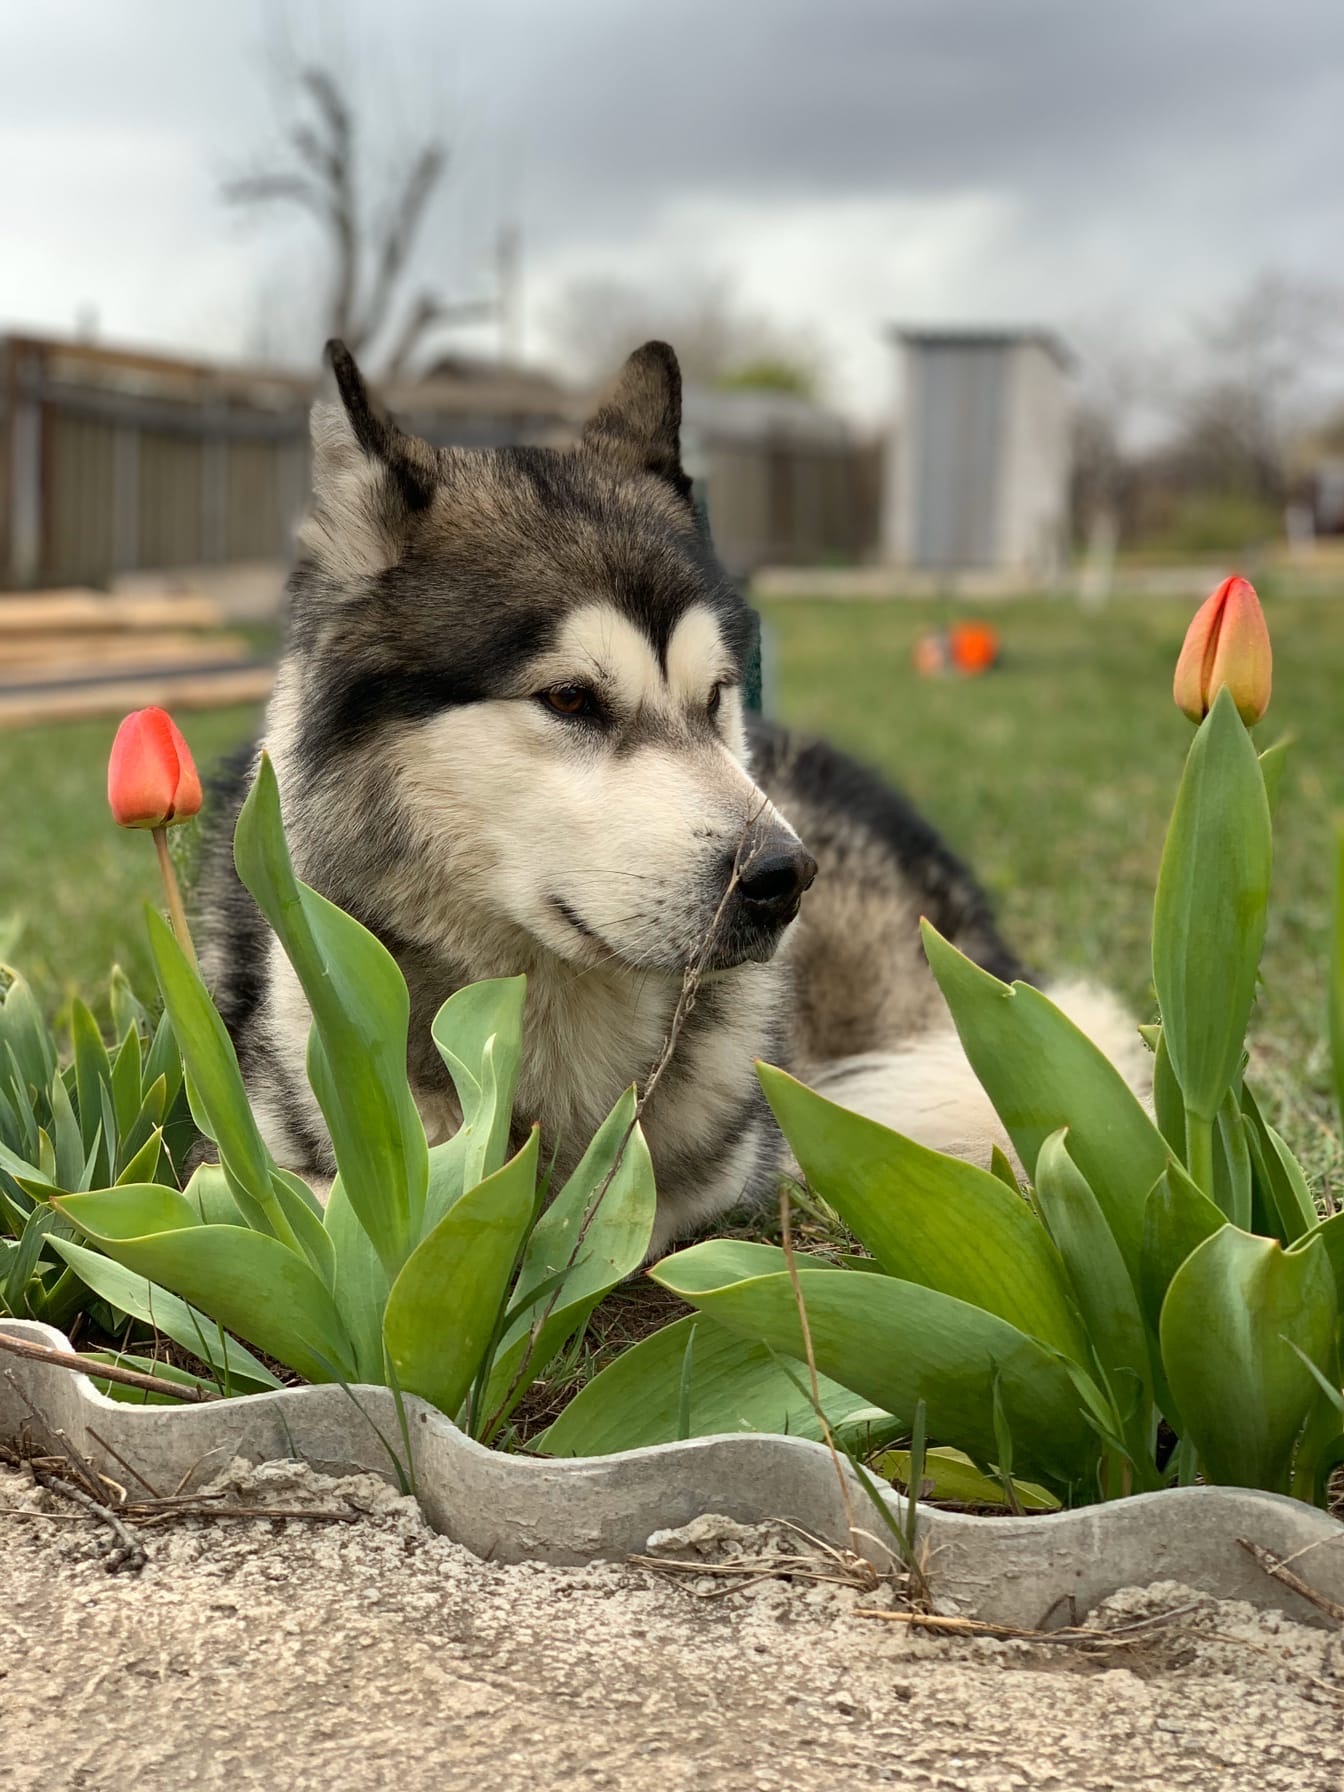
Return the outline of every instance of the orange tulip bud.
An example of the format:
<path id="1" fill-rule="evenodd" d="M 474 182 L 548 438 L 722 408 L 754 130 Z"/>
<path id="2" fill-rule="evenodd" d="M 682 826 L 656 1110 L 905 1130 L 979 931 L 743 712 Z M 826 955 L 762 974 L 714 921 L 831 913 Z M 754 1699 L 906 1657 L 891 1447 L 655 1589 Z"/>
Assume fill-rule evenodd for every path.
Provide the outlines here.
<path id="1" fill-rule="evenodd" d="M 202 802 L 201 784 L 188 745 L 169 715 L 160 708 L 149 707 L 126 716 L 118 729 L 109 758 L 108 775 L 108 798 L 114 818 L 120 826 L 154 829 L 185 820 L 198 812 Z"/>
<path id="2" fill-rule="evenodd" d="M 1173 693 L 1176 704 L 1196 725 L 1207 715 L 1219 690 L 1225 685 L 1230 691 L 1243 722 L 1249 726 L 1261 720 L 1268 707 L 1271 693 L 1272 653 L 1265 618 L 1253 586 L 1241 577 L 1227 578 L 1199 609 L 1187 632 L 1175 672 Z"/>

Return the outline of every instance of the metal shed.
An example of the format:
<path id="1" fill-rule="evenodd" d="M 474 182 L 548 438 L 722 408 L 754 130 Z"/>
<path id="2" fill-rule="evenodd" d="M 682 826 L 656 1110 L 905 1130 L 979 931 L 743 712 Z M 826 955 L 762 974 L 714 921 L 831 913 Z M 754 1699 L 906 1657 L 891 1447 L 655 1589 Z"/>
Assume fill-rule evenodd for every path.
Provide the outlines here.
<path id="1" fill-rule="evenodd" d="M 1070 357 L 1058 339 L 1046 331 L 934 330 L 899 328 L 892 332 L 900 358 L 900 390 L 884 507 L 884 554 L 901 566 L 936 572 L 990 571 L 1048 582 L 1061 575 L 1067 555 L 1071 461 Z"/>

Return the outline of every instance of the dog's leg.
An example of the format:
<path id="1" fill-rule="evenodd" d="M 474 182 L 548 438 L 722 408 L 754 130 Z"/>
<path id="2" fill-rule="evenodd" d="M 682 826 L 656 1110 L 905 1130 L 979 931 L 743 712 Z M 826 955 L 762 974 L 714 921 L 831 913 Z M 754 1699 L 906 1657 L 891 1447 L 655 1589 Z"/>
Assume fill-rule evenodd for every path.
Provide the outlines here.
<path id="1" fill-rule="evenodd" d="M 829 1062 L 803 1078 L 820 1094 L 933 1149 L 986 1166 L 995 1143 L 1018 1164 L 1006 1132 L 971 1068 L 949 1016 L 899 1050 L 864 1054 Z M 1106 1055 L 1146 1106 L 1151 1098 L 1151 1059 L 1133 1021 L 1113 995 L 1093 985 L 1079 982 L 1056 985 L 1045 993 Z"/>

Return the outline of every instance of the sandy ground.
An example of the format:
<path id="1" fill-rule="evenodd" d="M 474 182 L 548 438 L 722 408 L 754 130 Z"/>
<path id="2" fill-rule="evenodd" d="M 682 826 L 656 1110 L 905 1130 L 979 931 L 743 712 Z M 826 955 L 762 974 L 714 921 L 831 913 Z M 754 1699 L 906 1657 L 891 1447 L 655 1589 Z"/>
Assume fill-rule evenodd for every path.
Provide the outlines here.
<path id="1" fill-rule="evenodd" d="M 1294 1788 L 1301 1792 L 1344 1786 L 1344 1638 L 1212 1601 L 1171 1586 L 1116 1596 L 1099 1622 L 1167 1608 L 1181 1614 L 1143 1631 L 1143 1643 L 1094 1657 L 1054 1644 L 932 1639 L 855 1611 L 876 1598 L 844 1586 L 766 1581 L 723 1595 L 724 1580 L 669 1577 L 615 1564 L 573 1569 L 486 1565 L 425 1528 L 415 1507 L 369 1477 L 327 1482 L 295 1464 L 276 1464 L 229 1482 L 249 1501 L 361 1515 L 354 1521 L 180 1519 L 142 1532 L 149 1559 L 139 1571 L 108 1572 L 109 1530 L 18 1472 L 0 1471 L 0 1786 L 11 1792 L 176 1792 L 198 1787 L 313 1792 L 443 1789 L 657 1788 L 661 1791 L 891 1786 L 1001 1792 L 1016 1788 Z"/>

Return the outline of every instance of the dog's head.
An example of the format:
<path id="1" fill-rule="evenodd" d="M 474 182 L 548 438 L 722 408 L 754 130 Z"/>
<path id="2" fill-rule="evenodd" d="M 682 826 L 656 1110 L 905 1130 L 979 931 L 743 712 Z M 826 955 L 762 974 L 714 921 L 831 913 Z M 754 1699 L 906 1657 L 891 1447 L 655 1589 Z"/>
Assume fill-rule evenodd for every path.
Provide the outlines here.
<path id="1" fill-rule="evenodd" d="M 711 969 L 772 956 L 816 869 L 799 840 L 755 785 L 748 769 L 741 680 L 755 637 L 755 620 L 719 566 L 695 513 L 680 456 L 680 373 L 671 349 L 651 342 L 632 355 L 573 449 L 434 450 L 375 411 L 351 356 L 337 343 L 329 351 L 339 400 L 314 407 L 314 491 L 292 589 L 291 652 L 283 683 L 302 711 L 292 750 L 330 791 L 363 789 L 352 768 L 376 763 L 383 775 L 378 816 L 348 815 L 343 828 L 376 827 L 403 866 L 418 867 L 424 912 L 484 910 L 581 966 L 609 961 L 674 973 L 697 959 Z"/>

